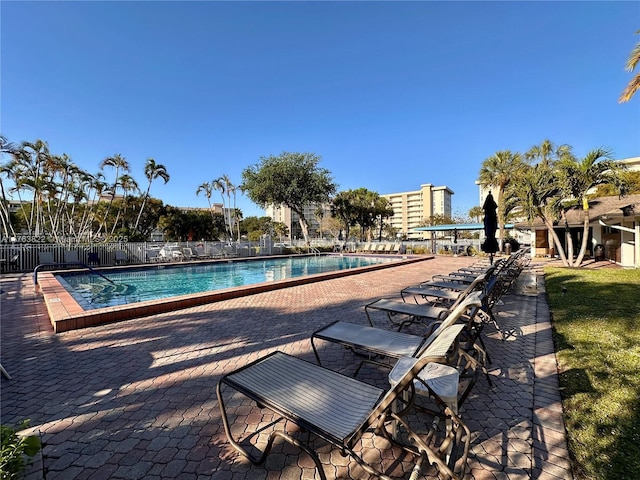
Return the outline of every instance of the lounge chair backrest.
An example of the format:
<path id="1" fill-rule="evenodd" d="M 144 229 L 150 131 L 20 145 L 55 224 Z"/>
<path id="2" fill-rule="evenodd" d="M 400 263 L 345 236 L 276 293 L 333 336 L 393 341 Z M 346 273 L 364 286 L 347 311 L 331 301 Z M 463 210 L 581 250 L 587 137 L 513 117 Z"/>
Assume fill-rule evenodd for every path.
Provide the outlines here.
<path id="1" fill-rule="evenodd" d="M 38 257 L 39 255 L 39 260 L 40 264 L 55 263 L 54 257 L 52 252 L 39 252 Z"/>
<path id="2" fill-rule="evenodd" d="M 454 309 L 463 301 L 468 298 L 469 295 L 480 288 L 480 286 L 484 286 L 487 281 L 487 273 L 482 273 L 475 278 L 471 284 L 459 295 L 457 300 L 453 304 L 450 308 Z"/>
<path id="3" fill-rule="evenodd" d="M 64 262 L 67 263 L 78 263 L 80 262 L 79 257 L 77 251 L 65 251 L 64 254 Z"/>
<path id="4" fill-rule="evenodd" d="M 431 344 L 436 337 L 441 334 L 444 329 L 457 322 L 468 309 L 472 308 L 472 316 L 481 307 L 484 296 L 483 292 L 478 291 L 470 294 L 458 305 L 451 311 L 438 327 L 431 334 L 427 339 L 418 355 L 422 354 L 428 345 Z"/>

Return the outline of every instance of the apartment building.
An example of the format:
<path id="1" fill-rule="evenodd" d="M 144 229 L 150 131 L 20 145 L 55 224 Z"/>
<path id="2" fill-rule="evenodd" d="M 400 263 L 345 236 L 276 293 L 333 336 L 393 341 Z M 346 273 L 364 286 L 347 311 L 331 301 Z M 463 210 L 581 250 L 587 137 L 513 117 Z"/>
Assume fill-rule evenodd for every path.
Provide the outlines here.
<path id="1" fill-rule="evenodd" d="M 451 216 L 451 198 L 454 192 L 446 186 L 435 187 L 431 184 L 422 184 L 419 190 L 399 193 L 381 194 L 380 196 L 388 200 L 395 214 L 391 217 L 384 219 L 384 223 L 393 227 L 400 235 L 410 239 L 418 239 L 429 238 L 430 232 L 413 232 L 414 227 L 424 226 L 426 219 L 437 214 Z M 266 214 L 275 222 L 284 223 L 289 229 L 291 239 L 302 238 L 298 215 L 292 212 L 290 208 L 281 205 L 277 206 L 271 205 L 266 208 Z M 305 206 L 304 213 L 309 225 L 309 234 L 311 238 L 317 237 L 320 227 L 319 220 L 316 216 L 317 205 Z M 324 218 L 329 218 L 331 214 L 330 204 L 323 206 Z"/>
<path id="2" fill-rule="evenodd" d="M 291 240 L 303 238 L 302 230 L 299 221 L 299 216 L 288 207 L 281 205 L 269 205 L 265 210 L 265 215 L 271 218 L 273 222 L 282 223 L 286 225 L 290 233 L 289 237 Z M 303 212 L 309 226 L 309 237 L 314 238 L 318 237 L 321 229 L 320 224 L 321 219 L 315 216 L 318 208 L 316 204 L 309 204 L 304 207 Z M 332 215 L 330 205 L 322 205 L 323 214 L 322 218 L 328 218 Z"/>
<path id="3" fill-rule="evenodd" d="M 414 232 L 414 228 L 425 225 L 425 220 L 434 215 L 440 215 L 451 216 L 452 212 L 451 208 L 453 191 L 446 186 L 434 186 L 430 184 L 421 184 L 420 190 L 380 195 L 389 201 L 394 212 L 394 216 L 384 220 L 401 235 L 409 239 L 418 239 L 429 238 L 430 232 Z"/>

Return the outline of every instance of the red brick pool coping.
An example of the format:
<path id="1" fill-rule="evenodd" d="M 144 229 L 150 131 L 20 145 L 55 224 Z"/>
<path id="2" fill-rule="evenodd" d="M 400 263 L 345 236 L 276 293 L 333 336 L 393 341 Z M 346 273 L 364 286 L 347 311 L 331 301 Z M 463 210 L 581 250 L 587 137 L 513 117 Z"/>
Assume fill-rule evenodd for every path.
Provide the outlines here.
<path id="1" fill-rule="evenodd" d="M 158 314 L 254 294 L 341 277 L 428 260 L 434 256 L 403 256 L 399 261 L 311 275 L 297 278 L 287 279 L 194 294 L 176 296 L 165 299 L 148 301 L 91 310 L 84 310 L 58 280 L 55 276 L 58 271 L 46 271 L 38 272 L 37 285 L 34 285 L 43 295 L 49 318 L 55 333 L 57 333 Z M 120 270 L 133 267 L 130 265 L 122 267 L 106 267 L 95 271 Z M 231 261 L 255 260 L 255 257 L 243 259 L 236 259 Z M 227 262 L 231 260 L 219 260 L 216 262 Z M 188 263 L 203 263 L 201 262 L 184 262 Z"/>

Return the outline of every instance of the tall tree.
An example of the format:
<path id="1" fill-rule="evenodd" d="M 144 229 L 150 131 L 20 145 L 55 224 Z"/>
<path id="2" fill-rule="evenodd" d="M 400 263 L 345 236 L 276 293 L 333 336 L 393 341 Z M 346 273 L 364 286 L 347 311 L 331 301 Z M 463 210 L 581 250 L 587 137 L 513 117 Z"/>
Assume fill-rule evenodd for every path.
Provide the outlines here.
<path id="1" fill-rule="evenodd" d="M 354 194 L 353 190 L 339 192 L 333 199 L 331 203 L 331 215 L 338 220 L 345 231 L 345 238 L 348 239 L 350 235 L 350 228 L 356 225 L 359 217 L 359 212 L 354 200 Z"/>
<path id="2" fill-rule="evenodd" d="M 525 164 L 520 154 L 506 150 L 502 150 L 497 152 L 483 161 L 479 174 L 479 181 L 484 185 L 492 187 L 495 191 L 495 199 L 498 206 L 498 220 L 500 249 L 502 250 L 502 245 L 504 237 L 504 227 L 506 218 L 506 214 L 504 198 L 505 189 L 513 177 L 522 169 Z"/>
<path id="3" fill-rule="evenodd" d="M 144 169 L 144 174 L 148 181 L 147 187 L 143 199 L 136 221 L 134 228 L 137 232 L 140 221 L 146 202 L 149 198 L 149 194 L 152 183 L 155 179 L 160 178 L 164 181 L 165 185 L 170 179 L 170 177 L 165 166 L 157 163 L 153 158 L 147 158 Z"/>
<path id="4" fill-rule="evenodd" d="M 619 103 L 628 102 L 632 97 L 640 88 L 640 71 L 633 76 L 619 98 Z M 632 50 L 626 63 L 625 68 L 628 72 L 633 72 L 640 61 L 640 42 L 638 42 Z M 640 29 L 634 33 L 640 34 Z"/>
<path id="5" fill-rule="evenodd" d="M 298 215 L 300 226 L 306 243 L 309 244 L 309 227 L 304 211 L 305 206 L 328 202 L 336 187 L 328 170 L 319 167 L 320 157 L 313 153 L 298 153 L 284 152 L 278 156 L 260 157 L 260 163 L 247 168 L 242 172 L 243 186 L 250 200 L 264 208 L 268 205 L 285 205 Z"/>

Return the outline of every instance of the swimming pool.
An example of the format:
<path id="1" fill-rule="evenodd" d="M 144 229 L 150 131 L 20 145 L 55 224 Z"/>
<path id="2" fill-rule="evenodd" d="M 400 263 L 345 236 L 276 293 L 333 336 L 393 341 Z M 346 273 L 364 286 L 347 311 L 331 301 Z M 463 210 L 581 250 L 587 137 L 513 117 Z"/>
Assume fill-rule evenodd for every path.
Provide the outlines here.
<path id="1" fill-rule="evenodd" d="M 261 259 L 256 260 L 220 262 L 205 264 L 183 264 L 147 266 L 123 271 L 107 272 L 97 275 L 89 272 L 60 273 L 56 276 L 77 302 L 86 310 L 90 310 L 166 298 L 289 279 L 329 272 L 365 267 L 398 261 L 399 257 L 330 256 L 317 256 Z"/>
<path id="2" fill-rule="evenodd" d="M 341 255 L 297 256 L 226 260 L 219 261 L 153 265 L 131 267 L 112 267 L 100 269 L 98 274 L 86 275 L 86 271 L 41 272 L 36 286 L 42 293 L 50 320 L 56 333 L 172 311 L 224 300 L 350 275 L 427 260 L 434 257 L 426 256 L 361 256 L 345 254 Z M 162 280 L 165 284 L 165 295 L 151 299 L 140 291 L 137 279 L 151 278 L 152 274 L 164 274 L 178 271 L 181 276 Z M 208 284 L 199 293 L 184 293 L 182 283 L 204 283 L 208 276 Z M 74 297 L 69 286 L 75 282 L 80 286 Z M 160 284 L 160 277 L 154 277 L 154 288 Z M 252 271 L 241 275 L 241 266 Z M 217 289 L 211 289 L 211 282 L 218 282 Z M 166 291 L 173 292 L 171 296 L 166 296 Z M 221 274 L 222 269 L 226 269 L 227 273 Z"/>

